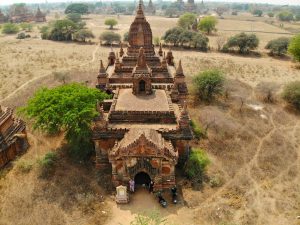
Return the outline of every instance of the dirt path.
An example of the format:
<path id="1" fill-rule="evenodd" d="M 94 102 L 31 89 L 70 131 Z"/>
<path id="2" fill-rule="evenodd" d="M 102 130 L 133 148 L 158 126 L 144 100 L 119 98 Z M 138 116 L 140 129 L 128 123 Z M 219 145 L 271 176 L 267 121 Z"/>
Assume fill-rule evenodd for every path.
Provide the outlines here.
<path id="1" fill-rule="evenodd" d="M 16 89 L 4 98 L 5 99 L 0 100 L 0 103 L 2 103 L 6 100 L 12 97 L 21 90 L 23 89 L 32 83 L 37 80 L 42 79 L 46 77 L 51 75 L 52 73 L 52 72 L 41 76 L 36 77 L 26 82 L 22 85 Z M 100 47 L 100 44 L 98 44 L 95 49 L 92 53 L 92 59 L 88 62 L 80 64 L 79 67 L 82 67 L 94 62 L 96 58 L 96 54 Z M 74 66 L 69 69 L 72 69 L 78 66 Z"/>

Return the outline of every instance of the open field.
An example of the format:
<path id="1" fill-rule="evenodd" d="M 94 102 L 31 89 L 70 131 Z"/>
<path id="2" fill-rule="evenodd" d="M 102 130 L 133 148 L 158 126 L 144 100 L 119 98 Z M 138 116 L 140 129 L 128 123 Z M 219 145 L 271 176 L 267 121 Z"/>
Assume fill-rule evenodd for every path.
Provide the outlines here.
<path id="1" fill-rule="evenodd" d="M 174 50 L 175 63 L 182 58 L 184 71 L 187 77 L 188 86 L 192 87 L 192 76 L 199 71 L 215 68 L 222 70 L 228 80 L 226 87 L 229 97 L 210 106 L 196 104 L 190 98 L 189 109 L 191 117 L 205 126 L 209 123 L 208 138 L 192 144 L 206 149 L 212 162 L 208 170 L 209 177 L 218 177 L 221 181 L 220 187 L 211 188 L 207 182 L 202 191 L 195 191 L 183 180 L 179 180 L 183 186 L 182 192 L 183 196 L 181 204 L 161 210 L 162 214 L 171 224 L 186 225 L 200 224 L 207 225 L 262 225 L 299 225 L 300 207 L 300 130 L 299 115 L 286 108 L 278 96 L 274 104 L 263 103 L 258 97 L 260 93 L 256 87 L 270 81 L 274 87 L 274 93 L 278 94 L 285 83 L 299 79 L 300 73 L 289 59 L 278 60 L 264 54 L 260 57 L 244 57 L 214 52 L 206 53 Z M 144 210 L 140 205 L 145 200 L 137 195 L 136 200 L 127 207 L 116 206 L 111 197 L 97 183 L 95 172 L 90 164 L 86 170 L 83 165 L 76 165 L 64 158 L 60 160 L 53 177 L 48 180 L 38 178 L 37 160 L 46 153 L 61 146 L 63 137 L 46 137 L 36 132 L 31 131 L 29 123 L 29 139 L 31 147 L 27 153 L 20 157 L 6 173 L 0 174 L 0 225 L 79 224 L 89 225 L 98 224 L 129 224 L 136 214 Z M 23 105 L 36 89 L 42 86 L 53 86 L 61 84 L 52 74 L 56 71 L 70 71 L 70 81 L 83 82 L 90 86 L 95 86 L 100 58 L 106 62 L 110 48 L 99 46 L 94 38 L 94 44 L 63 43 L 41 40 L 36 27 L 33 35 L 38 37 L 25 40 L 16 40 L 14 36 L 0 36 L 0 103 L 14 108 Z M 229 18 L 218 22 L 219 35 L 228 36 L 239 32 L 253 30 L 272 33 L 257 33 L 261 41 L 259 50 L 263 50 L 265 44 L 270 40 L 284 35 L 274 34 L 289 32 L 275 26 L 267 24 L 260 18 L 250 21 Z M 166 29 L 175 26 L 176 19 L 156 17 L 148 17 L 154 37 L 163 35 Z M 105 15 L 90 15 L 86 21 L 88 26 L 97 37 L 108 28 L 104 25 Z M 116 32 L 124 34 L 129 28 L 134 16 L 115 16 L 119 22 Z M 33 164 L 33 168 L 27 173 L 20 172 L 19 165 L 22 161 Z M 147 208 L 157 208 L 157 202 L 147 195 Z M 216 36 L 210 36 L 211 46 L 215 48 Z"/>

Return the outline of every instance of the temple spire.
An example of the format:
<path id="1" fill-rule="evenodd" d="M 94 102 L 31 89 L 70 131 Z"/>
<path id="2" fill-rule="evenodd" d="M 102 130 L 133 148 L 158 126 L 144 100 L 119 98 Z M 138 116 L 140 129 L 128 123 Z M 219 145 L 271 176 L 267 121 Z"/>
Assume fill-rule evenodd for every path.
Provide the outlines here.
<path id="1" fill-rule="evenodd" d="M 139 3 L 137 11 L 136 18 L 139 18 L 144 19 L 145 18 L 143 10 L 143 1 L 141 0 L 139 0 Z"/>
<path id="2" fill-rule="evenodd" d="M 162 45 L 160 42 L 159 47 L 159 51 L 158 52 L 159 56 L 163 56 Z"/>
<path id="3" fill-rule="evenodd" d="M 176 76 L 184 76 L 182 65 L 181 60 L 179 60 L 179 62 L 178 66 L 176 70 Z"/>
<path id="4" fill-rule="evenodd" d="M 107 75 L 105 68 L 103 64 L 103 62 L 104 61 L 100 60 L 100 64 L 99 75 L 97 76 L 102 77 L 106 77 Z"/>

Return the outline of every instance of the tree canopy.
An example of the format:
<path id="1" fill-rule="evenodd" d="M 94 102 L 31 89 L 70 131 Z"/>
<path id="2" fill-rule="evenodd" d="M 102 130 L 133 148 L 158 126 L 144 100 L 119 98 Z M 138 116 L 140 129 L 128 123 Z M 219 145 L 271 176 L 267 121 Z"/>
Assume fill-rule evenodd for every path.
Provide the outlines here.
<path id="1" fill-rule="evenodd" d="M 259 43 L 259 40 L 255 34 L 247 34 L 243 32 L 244 33 L 241 33 L 229 38 L 229 39 L 224 47 L 227 48 L 238 48 L 240 53 L 242 54 L 247 53 L 251 50 L 252 50 L 258 47 Z"/>
<path id="2" fill-rule="evenodd" d="M 292 21 L 294 18 L 294 16 L 292 12 L 287 11 L 283 11 L 278 14 L 278 19 L 281 21 Z"/>
<path id="3" fill-rule="evenodd" d="M 190 178 L 192 180 L 194 184 L 201 184 L 203 180 L 203 176 L 207 166 L 210 164 L 210 161 L 206 153 L 201 149 L 192 149 L 192 151 L 191 151 L 185 167 L 185 172 L 189 179 Z"/>
<path id="4" fill-rule="evenodd" d="M 93 38 L 95 37 L 93 33 L 91 33 L 93 32 L 87 29 L 79 29 L 81 30 L 76 31 L 73 36 L 74 40 L 76 40 L 80 42 L 85 42 L 87 38 L 88 39 Z"/>
<path id="5" fill-rule="evenodd" d="M 288 48 L 288 52 L 293 56 L 296 61 L 300 62 L 300 34 L 299 34 L 292 38 L 292 39 L 290 43 Z"/>
<path id="6" fill-rule="evenodd" d="M 185 30 L 179 27 L 175 27 L 173 28 L 172 28 L 166 31 L 163 37 L 163 39 L 166 43 L 170 43 L 174 45 L 175 46 L 177 46 L 179 42 L 179 38 L 180 34 Z"/>
<path id="7" fill-rule="evenodd" d="M 272 55 L 276 55 L 280 56 L 286 53 L 287 53 L 288 46 L 291 39 L 284 37 L 276 39 L 269 41 L 265 48 L 270 50 L 270 54 Z"/>
<path id="8" fill-rule="evenodd" d="M 284 88 L 282 95 L 283 99 L 287 101 L 288 103 L 292 105 L 298 110 L 300 110 L 300 81 L 293 81 L 295 82 L 288 83 Z"/>
<path id="9" fill-rule="evenodd" d="M 195 14 L 191 13 L 183 13 L 185 14 L 181 15 L 178 21 L 178 26 L 185 29 L 190 29 L 192 25 L 195 21 L 197 17 Z"/>
<path id="10" fill-rule="evenodd" d="M 119 43 L 121 40 L 121 36 L 118 34 L 111 31 L 105 31 L 107 32 L 103 32 L 100 36 L 100 40 L 105 42 L 107 44 L 111 44 L 115 42 Z"/>
<path id="11" fill-rule="evenodd" d="M 223 75 L 220 71 L 216 70 L 207 70 L 196 75 L 193 80 L 193 83 L 196 94 L 201 100 L 209 102 L 222 93 L 223 89 L 224 81 L 224 77 Z"/>
<path id="12" fill-rule="evenodd" d="M 207 33 L 208 34 L 212 33 L 211 32 L 216 30 L 216 26 L 218 22 L 218 20 L 213 16 L 207 16 L 200 20 L 200 21 L 198 25 L 198 29 L 202 31 Z"/>
<path id="13" fill-rule="evenodd" d="M 256 16 L 261 17 L 263 15 L 263 11 L 259 9 L 256 9 L 252 11 L 252 14 Z"/>
<path id="14" fill-rule="evenodd" d="M 73 13 L 84 14 L 88 14 L 89 10 L 89 8 L 87 4 L 79 3 L 73 3 L 69 5 L 68 5 L 66 9 L 65 10 L 65 14 Z"/>
<path id="15" fill-rule="evenodd" d="M 45 88 L 39 89 L 28 102 L 26 106 L 20 109 L 19 112 L 25 115 L 25 116 L 33 121 L 33 126 L 35 129 L 39 129 L 50 134 L 54 134 L 65 130 L 65 137 L 70 147 L 70 153 L 75 157 L 79 159 L 84 159 L 92 152 L 91 137 L 91 130 L 90 128 L 92 121 L 98 114 L 96 110 L 96 105 L 97 101 L 102 101 L 110 96 L 94 88 L 89 88 L 80 84 L 73 83 L 56 87 L 52 89 Z"/>
<path id="16" fill-rule="evenodd" d="M 118 24 L 117 20 L 113 19 L 114 18 L 110 18 L 105 20 L 105 25 L 111 26 L 109 28 L 109 29 L 113 29 L 114 26 Z"/>
<path id="17" fill-rule="evenodd" d="M 75 23 L 77 23 L 81 21 L 81 14 L 77 13 L 71 13 L 67 14 L 67 19 L 68 19 L 74 22 Z"/>

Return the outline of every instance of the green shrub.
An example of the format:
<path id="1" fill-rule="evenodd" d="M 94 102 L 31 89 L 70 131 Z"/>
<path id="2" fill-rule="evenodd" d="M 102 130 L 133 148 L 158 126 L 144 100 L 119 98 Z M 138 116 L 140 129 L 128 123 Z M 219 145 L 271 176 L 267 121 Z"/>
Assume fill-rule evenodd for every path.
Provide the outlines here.
<path id="1" fill-rule="evenodd" d="M 282 95 L 283 99 L 288 102 L 288 103 L 292 105 L 298 110 L 300 110 L 300 81 L 295 81 L 290 83 L 285 86 Z"/>
<path id="2" fill-rule="evenodd" d="M 111 44 L 115 42 L 118 43 L 121 41 L 121 36 L 119 34 L 109 31 L 105 31 L 107 32 L 103 32 L 100 36 L 100 40 L 105 42 L 107 44 Z"/>
<path id="3" fill-rule="evenodd" d="M 290 40 L 291 39 L 283 37 L 281 38 L 276 39 L 269 41 L 270 42 L 266 45 L 265 49 L 266 49 L 270 50 L 270 54 L 275 55 L 281 56 L 282 55 L 286 53 L 287 53 L 287 51 Z"/>
<path id="4" fill-rule="evenodd" d="M 108 25 L 109 27 L 109 29 L 113 29 L 114 26 L 118 24 L 117 20 L 113 19 L 114 18 L 110 18 L 105 20 L 105 25 Z"/>
<path id="5" fill-rule="evenodd" d="M 23 32 L 22 32 L 18 34 L 16 38 L 19 39 L 25 39 L 26 38 L 26 34 Z"/>
<path id="6" fill-rule="evenodd" d="M 205 137 L 205 134 L 202 128 L 203 127 L 201 127 L 193 120 L 191 120 L 190 124 L 193 130 L 194 134 L 197 140 L 198 138 L 198 141 L 201 137 Z"/>
<path id="7" fill-rule="evenodd" d="M 213 16 L 207 16 L 200 20 L 200 21 L 198 25 L 198 29 L 209 34 L 213 31 L 216 31 L 216 26 L 218 22 L 218 20 Z"/>
<path id="8" fill-rule="evenodd" d="M 42 177 L 46 177 L 50 175 L 53 172 L 55 164 L 57 160 L 57 153 L 53 152 L 48 152 L 42 159 L 38 160 L 38 163 L 40 167 L 40 176 Z"/>
<path id="9" fill-rule="evenodd" d="M 30 172 L 33 167 L 33 162 L 32 162 L 25 160 L 19 160 L 16 162 L 16 166 L 17 170 L 23 173 L 27 173 Z"/>
<path id="10" fill-rule="evenodd" d="M 221 178 L 218 176 L 214 176 L 212 177 L 211 177 L 209 181 L 209 185 L 213 188 L 215 187 L 219 187 L 222 186 L 223 182 Z"/>
<path id="11" fill-rule="evenodd" d="M 292 38 L 292 39 L 289 44 L 288 48 L 288 52 L 293 56 L 295 60 L 300 62 L 300 34 L 299 34 Z"/>
<path id="12" fill-rule="evenodd" d="M 2 29 L 2 33 L 5 34 L 14 34 L 18 33 L 19 29 L 18 25 L 11 23 L 7 23 L 3 25 Z"/>
<path id="13" fill-rule="evenodd" d="M 196 94 L 201 100 L 209 102 L 211 101 L 217 96 L 221 94 L 223 90 L 224 80 L 225 80 L 223 75 L 220 71 L 216 70 L 207 70 L 195 76 L 193 80 L 193 84 L 196 92 Z"/>
<path id="14" fill-rule="evenodd" d="M 294 16 L 292 12 L 287 11 L 283 11 L 279 13 L 278 16 L 279 20 L 282 21 L 290 21 L 294 19 Z"/>
<path id="15" fill-rule="evenodd" d="M 128 42 L 129 40 L 129 32 L 128 31 L 124 33 L 123 37 L 123 41 Z"/>
<path id="16" fill-rule="evenodd" d="M 263 11 L 259 9 L 254 9 L 256 10 L 253 10 L 252 14 L 256 16 L 261 17 L 263 15 Z"/>
<path id="17" fill-rule="evenodd" d="M 239 53 L 244 54 L 249 52 L 249 51 L 254 49 L 258 47 L 259 43 L 259 40 L 255 34 L 247 34 L 243 32 L 241 33 L 236 35 L 232 37 L 230 37 L 225 46 L 229 49 L 232 48 L 238 48 L 239 52 Z"/>
<path id="18" fill-rule="evenodd" d="M 207 166 L 209 165 L 210 161 L 206 153 L 202 149 L 198 148 L 196 149 L 192 149 L 192 151 L 191 151 L 185 167 L 185 172 L 188 178 L 191 179 L 194 184 L 201 184 L 203 180 L 203 176 L 205 172 Z"/>

